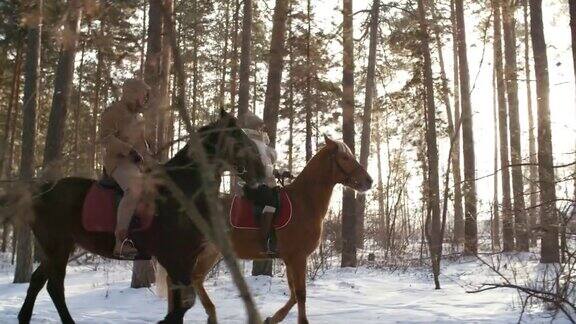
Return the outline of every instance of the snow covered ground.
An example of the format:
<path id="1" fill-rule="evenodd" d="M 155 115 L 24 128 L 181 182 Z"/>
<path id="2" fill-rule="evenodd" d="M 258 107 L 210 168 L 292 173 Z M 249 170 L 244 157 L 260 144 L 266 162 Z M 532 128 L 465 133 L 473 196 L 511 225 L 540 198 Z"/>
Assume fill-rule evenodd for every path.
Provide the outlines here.
<path id="1" fill-rule="evenodd" d="M 313 323 L 413 323 L 517 323 L 520 312 L 518 294 L 512 290 L 494 290 L 478 294 L 465 293 L 481 283 L 498 281 L 491 271 L 475 260 L 444 262 L 441 290 L 434 290 L 427 270 L 391 271 L 366 267 L 355 269 L 333 269 L 327 271 L 308 283 L 308 293 L 307 304 L 309 320 Z M 165 300 L 157 297 L 152 289 L 130 289 L 131 264 L 122 262 L 107 262 L 96 266 L 69 266 L 65 285 L 68 306 L 77 323 L 143 323 L 154 322 L 162 318 L 165 312 Z M 217 307 L 220 323 L 246 323 L 243 306 L 228 276 L 221 272 L 207 282 L 206 287 Z M 285 303 L 288 297 L 285 277 L 256 277 L 246 276 L 263 317 L 269 316 Z M 17 313 L 25 295 L 27 284 L 11 284 L 13 268 L 5 262 L 0 262 L 0 323 L 16 323 Z M 39 296 L 34 310 L 33 323 L 59 323 L 58 315 L 47 293 L 44 289 Z M 565 322 L 561 319 L 553 319 L 538 306 L 527 310 L 522 322 L 534 323 Z M 186 321 L 190 323 L 205 323 L 206 317 L 199 302 L 187 313 Z M 295 307 L 286 319 L 285 323 L 297 323 L 297 311 Z M 246 263 L 246 273 L 249 273 L 249 263 Z"/>

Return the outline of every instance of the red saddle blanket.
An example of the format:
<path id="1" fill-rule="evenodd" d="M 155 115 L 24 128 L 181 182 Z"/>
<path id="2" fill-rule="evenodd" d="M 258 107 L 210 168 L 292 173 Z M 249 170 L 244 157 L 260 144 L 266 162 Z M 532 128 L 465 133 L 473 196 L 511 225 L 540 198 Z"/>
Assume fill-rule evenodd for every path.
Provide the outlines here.
<path id="1" fill-rule="evenodd" d="M 82 213 L 82 223 L 85 230 L 91 232 L 103 232 L 114 233 L 116 225 L 117 212 L 116 199 L 117 192 L 111 188 L 107 188 L 102 186 L 95 182 L 89 190 L 84 201 Z M 148 229 L 152 223 L 154 215 L 153 213 L 138 211 L 143 209 L 139 206 L 138 210 L 132 220 L 131 227 L 131 231 L 142 231 Z"/>
<path id="2" fill-rule="evenodd" d="M 255 216 L 253 203 L 249 200 L 241 196 L 235 195 L 232 201 L 230 211 L 230 223 L 232 227 L 240 229 L 260 229 Z M 274 218 L 273 225 L 275 229 L 280 229 L 286 226 L 290 222 L 292 215 L 292 205 L 289 197 L 285 190 L 281 190 L 279 194 L 280 196 L 280 209 L 278 213 Z"/>

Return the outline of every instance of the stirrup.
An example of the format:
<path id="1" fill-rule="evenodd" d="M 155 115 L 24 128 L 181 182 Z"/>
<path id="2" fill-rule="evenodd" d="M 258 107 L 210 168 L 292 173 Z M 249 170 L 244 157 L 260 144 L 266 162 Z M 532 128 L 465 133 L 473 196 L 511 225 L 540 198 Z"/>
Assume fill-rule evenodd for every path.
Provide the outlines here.
<path id="1" fill-rule="evenodd" d="M 119 252 L 115 251 L 113 253 L 114 257 L 115 257 L 122 260 L 134 260 L 139 253 L 135 246 L 134 242 L 128 238 L 127 238 L 122 241 L 122 242 L 120 246 L 120 250 Z M 128 243 L 131 248 L 135 250 L 130 252 L 126 253 L 125 254 L 124 248 Z"/>

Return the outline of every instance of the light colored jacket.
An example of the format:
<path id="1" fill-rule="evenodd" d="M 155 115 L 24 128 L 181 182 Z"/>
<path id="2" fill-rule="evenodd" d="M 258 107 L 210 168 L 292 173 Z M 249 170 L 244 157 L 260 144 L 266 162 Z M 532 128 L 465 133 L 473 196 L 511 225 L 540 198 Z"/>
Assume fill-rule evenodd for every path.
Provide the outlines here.
<path id="1" fill-rule="evenodd" d="M 268 136 L 266 132 L 250 129 L 244 129 L 244 131 L 253 142 L 257 145 L 261 159 L 265 167 L 265 172 L 266 176 L 264 184 L 270 187 L 276 187 L 276 179 L 273 173 L 274 169 L 274 165 L 277 159 L 277 154 L 275 150 L 269 145 L 270 141 Z"/>
<path id="2" fill-rule="evenodd" d="M 100 140 L 105 149 L 104 162 L 104 167 L 109 174 L 112 174 L 120 162 L 125 161 L 130 161 L 130 151 L 133 149 L 144 157 L 148 152 L 148 147 L 146 142 L 145 125 L 144 117 L 137 106 L 136 101 L 137 96 L 141 95 L 149 90 L 148 86 L 142 81 L 134 80 L 129 80 L 125 85 L 123 91 L 123 96 L 121 100 L 112 104 L 102 113 L 100 129 Z"/>

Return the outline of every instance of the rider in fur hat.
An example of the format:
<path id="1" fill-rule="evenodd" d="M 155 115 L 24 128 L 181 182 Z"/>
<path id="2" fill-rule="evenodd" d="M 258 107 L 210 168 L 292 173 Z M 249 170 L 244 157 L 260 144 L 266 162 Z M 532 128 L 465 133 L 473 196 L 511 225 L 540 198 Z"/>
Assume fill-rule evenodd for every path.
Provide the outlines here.
<path id="1" fill-rule="evenodd" d="M 260 226 L 260 232 L 264 253 L 268 255 L 274 255 L 275 253 L 271 240 L 271 229 L 274 216 L 279 205 L 278 198 L 275 188 L 277 186 L 274 174 L 274 166 L 277 156 L 276 151 L 270 146 L 270 142 L 265 125 L 262 119 L 250 111 L 243 116 L 243 129 L 248 136 L 257 146 L 263 163 L 266 169 L 266 175 L 265 182 L 257 188 L 244 187 L 245 196 L 259 206 L 263 207 L 259 220 Z"/>
<path id="2" fill-rule="evenodd" d="M 123 86 L 121 100 L 112 104 L 102 114 L 101 118 L 100 137 L 105 149 L 104 164 L 105 172 L 115 180 L 124 192 L 122 199 L 119 204 L 117 213 L 117 223 L 115 233 L 116 241 L 113 253 L 116 257 L 130 259 L 134 258 L 138 252 L 132 244 L 126 244 L 129 226 L 133 215 L 142 197 L 144 182 L 142 171 L 144 159 L 151 159 L 151 155 L 146 141 L 145 124 L 144 118 L 142 113 L 145 109 L 149 94 L 150 88 L 144 81 L 137 79 L 127 79 Z"/>

